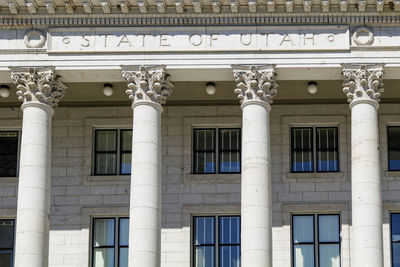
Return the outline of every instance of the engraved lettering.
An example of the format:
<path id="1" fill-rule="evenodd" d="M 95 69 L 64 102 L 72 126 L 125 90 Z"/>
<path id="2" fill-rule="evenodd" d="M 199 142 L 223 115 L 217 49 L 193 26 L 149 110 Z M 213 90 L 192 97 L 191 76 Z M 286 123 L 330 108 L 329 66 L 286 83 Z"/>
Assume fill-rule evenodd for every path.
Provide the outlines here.
<path id="1" fill-rule="evenodd" d="M 145 35 L 144 34 L 140 34 L 140 35 L 137 36 L 140 37 L 141 37 L 141 47 L 144 47 L 145 45 Z"/>
<path id="2" fill-rule="evenodd" d="M 122 35 L 122 37 L 117 45 L 117 47 L 120 47 L 122 43 L 123 44 L 128 44 L 128 47 L 132 47 L 132 45 L 130 41 L 127 36 L 128 35 Z"/>
<path id="3" fill-rule="evenodd" d="M 89 39 L 90 35 L 86 34 L 84 35 L 82 35 L 82 41 L 81 46 L 84 47 L 89 47 L 90 45 L 90 41 Z"/>
<path id="4" fill-rule="evenodd" d="M 269 37 L 269 36 L 273 34 L 274 33 L 270 32 L 268 33 L 261 33 L 261 35 L 265 35 L 265 45 L 268 46 L 269 46 L 269 40 L 270 42 Z"/>
<path id="5" fill-rule="evenodd" d="M 202 36 L 199 34 L 193 34 L 189 36 L 189 42 L 194 46 L 199 46 L 201 45 L 203 40 L 202 41 Z"/>
<path id="6" fill-rule="evenodd" d="M 282 40 L 279 45 L 282 46 L 284 43 L 289 42 L 292 46 L 295 45 L 295 44 L 289 34 L 285 34 Z"/>
<path id="7" fill-rule="evenodd" d="M 210 44 L 209 42 L 210 46 L 211 47 L 212 47 L 214 42 L 214 41 L 218 40 L 218 38 L 219 34 L 215 33 L 214 33 L 210 35 Z"/>
<path id="8" fill-rule="evenodd" d="M 104 47 L 107 47 L 108 42 L 107 44 L 107 38 L 110 36 L 112 36 L 112 34 L 100 34 L 99 36 L 103 37 L 104 35 Z"/>
<path id="9" fill-rule="evenodd" d="M 170 44 L 170 40 L 169 39 L 170 35 L 166 34 L 161 34 L 160 37 L 160 46 L 168 46 L 172 45 Z"/>
<path id="10" fill-rule="evenodd" d="M 336 37 L 332 34 L 331 34 L 327 36 L 327 38 L 329 42 L 333 42 L 335 38 Z"/>
<path id="11" fill-rule="evenodd" d="M 315 45 L 315 34 L 313 33 L 304 33 L 303 36 L 303 45 L 306 46 L 309 42 L 311 45 Z"/>
<path id="12" fill-rule="evenodd" d="M 252 35 L 250 34 L 240 34 L 240 40 L 241 44 L 246 45 L 244 46 L 249 46 L 251 44 L 252 40 Z"/>

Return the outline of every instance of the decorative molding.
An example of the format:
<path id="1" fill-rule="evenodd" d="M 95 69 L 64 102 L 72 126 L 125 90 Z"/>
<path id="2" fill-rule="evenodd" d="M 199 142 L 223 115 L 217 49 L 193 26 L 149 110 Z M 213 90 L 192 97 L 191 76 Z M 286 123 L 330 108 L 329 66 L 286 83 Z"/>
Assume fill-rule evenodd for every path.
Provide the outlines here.
<path id="1" fill-rule="evenodd" d="M 343 91 L 347 97 L 347 102 L 350 103 L 350 107 L 355 103 L 359 101 L 371 101 L 371 100 L 377 104 L 380 100 L 380 95 L 384 92 L 383 83 L 383 65 L 365 65 L 343 65 L 343 70 L 342 74 L 344 79 L 343 86 Z"/>
<path id="2" fill-rule="evenodd" d="M 74 12 L 75 6 L 73 2 L 69 0 L 67 1 L 65 1 L 64 4 L 65 10 L 66 8 L 66 13 L 71 14 L 75 13 Z"/>
<path id="3" fill-rule="evenodd" d="M 111 13 L 111 5 L 109 1 L 107 0 L 100 0 L 99 2 L 104 14 L 108 14 Z"/>
<path id="4" fill-rule="evenodd" d="M 123 0 L 119 1 L 119 7 L 122 13 L 127 14 L 129 13 L 129 9 L 130 5 L 128 1 L 126 0 Z"/>
<path id="5" fill-rule="evenodd" d="M 212 7 L 213 14 L 214 13 L 220 13 L 221 9 L 221 4 L 219 0 L 213 0 L 211 1 Z"/>
<path id="6" fill-rule="evenodd" d="M 46 1 L 45 3 L 46 9 L 49 14 L 55 14 L 56 12 L 56 8 L 55 4 L 51 1 Z"/>
<path id="7" fill-rule="evenodd" d="M 37 12 L 37 6 L 35 2 L 31 0 L 30 1 L 26 1 L 26 5 L 28 9 L 28 12 L 31 14 L 36 14 Z"/>
<path id="8" fill-rule="evenodd" d="M 194 8 L 195 13 L 199 14 L 202 13 L 202 1 L 200 0 L 192 0 L 192 4 Z"/>
<path id="9" fill-rule="evenodd" d="M 63 81 L 61 76 L 55 75 L 55 67 L 50 67 L 36 68 L 32 67 L 28 68 L 18 68 L 10 67 L 11 71 L 11 78 L 13 81 L 17 88 L 17 92 L 18 100 L 24 102 L 24 104 L 29 103 L 42 103 L 50 106 L 51 107 L 56 107 L 59 101 L 64 97 L 67 86 Z"/>
<path id="10" fill-rule="evenodd" d="M 156 6 L 159 13 L 165 13 L 166 11 L 166 4 L 164 0 L 156 0 Z"/>
<path id="11" fill-rule="evenodd" d="M 236 88 L 233 92 L 238 95 L 238 98 L 242 104 L 251 101 L 257 101 L 272 104 L 273 100 L 277 93 L 277 89 L 279 85 L 276 81 L 276 74 L 273 66 L 252 66 L 232 65 L 234 79 L 236 83 Z"/>
<path id="12" fill-rule="evenodd" d="M 126 91 L 133 104 L 140 102 L 148 102 L 160 104 L 165 104 L 167 97 L 172 93 L 173 84 L 169 80 L 169 76 L 166 72 L 166 69 L 164 65 L 158 66 L 122 66 L 122 75 L 128 83 L 128 88 Z"/>
<path id="13" fill-rule="evenodd" d="M 27 33 L 24 38 L 24 43 L 27 48 L 43 48 L 45 44 L 46 40 L 46 37 L 40 31 L 36 30 L 32 30 Z M 36 38 L 39 38 L 39 40 L 36 40 Z"/>
<path id="14" fill-rule="evenodd" d="M 7 2 L 7 5 L 9 9 L 9 12 L 14 15 L 17 15 L 19 10 L 19 9 L 18 5 L 14 2 Z"/>
<path id="15" fill-rule="evenodd" d="M 248 5 L 249 11 L 250 13 L 254 13 L 257 12 L 257 1 L 255 0 L 248 0 Z"/>
<path id="16" fill-rule="evenodd" d="M 374 37 L 373 32 L 369 29 L 365 27 L 361 27 L 354 31 L 354 32 L 352 36 L 352 39 L 355 44 L 360 45 L 372 45 L 374 41 Z M 361 33 L 362 34 L 367 34 L 365 40 L 360 38 Z"/>
<path id="17" fill-rule="evenodd" d="M 180 14 L 184 13 L 185 9 L 183 0 L 174 0 L 176 12 L 179 14 Z"/>
<path id="18" fill-rule="evenodd" d="M 238 0 L 230 0 L 229 2 L 232 14 L 233 13 L 238 13 L 239 11 L 238 7 L 239 5 Z"/>

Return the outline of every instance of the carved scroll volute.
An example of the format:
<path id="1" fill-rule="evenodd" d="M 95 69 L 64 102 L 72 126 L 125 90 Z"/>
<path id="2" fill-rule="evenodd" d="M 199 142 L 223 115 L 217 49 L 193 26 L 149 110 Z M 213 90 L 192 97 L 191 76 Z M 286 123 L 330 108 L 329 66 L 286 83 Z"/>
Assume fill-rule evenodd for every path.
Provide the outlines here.
<path id="1" fill-rule="evenodd" d="M 344 79 L 343 86 L 343 92 L 346 94 L 348 103 L 353 104 L 357 101 L 374 101 L 377 105 L 384 90 L 383 85 L 384 85 L 383 80 L 384 71 L 383 70 L 383 65 L 344 65 L 342 74 Z"/>
<path id="2" fill-rule="evenodd" d="M 277 93 L 277 89 L 279 85 L 276 81 L 276 74 L 274 70 L 273 66 L 249 66 L 233 65 L 233 74 L 236 84 L 236 88 L 233 92 L 239 96 L 240 103 L 245 103 L 249 101 L 258 101 L 263 102 L 269 104 L 273 104 L 273 99 Z"/>
<path id="3" fill-rule="evenodd" d="M 65 90 L 69 87 L 63 83 L 62 77 L 55 75 L 54 67 L 36 68 L 15 68 L 11 67 L 11 78 L 16 86 L 17 92 L 18 100 L 24 102 L 24 104 L 33 102 L 46 104 L 52 107 L 56 107 L 65 94 Z"/>
<path id="4" fill-rule="evenodd" d="M 162 66 L 122 66 L 122 75 L 126 80 L 128 84 L 128 88 L 126 91 L 133 104 L 144 101 L 160 104 L 165 104 L 168 96 L 172 93 L 172 89 L 174 85 L 169 81 L 169 76 L 166 72 L 165 66 L 161 65 Z"/>

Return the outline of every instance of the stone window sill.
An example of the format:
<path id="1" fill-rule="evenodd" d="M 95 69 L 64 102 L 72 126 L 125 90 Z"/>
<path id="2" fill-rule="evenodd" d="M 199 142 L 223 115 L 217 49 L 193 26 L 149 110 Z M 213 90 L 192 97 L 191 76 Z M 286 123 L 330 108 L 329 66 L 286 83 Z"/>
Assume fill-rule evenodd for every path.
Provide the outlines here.
<path id="1" fill-rule="evenodd" d="M 338 178 L 343 179 L 344 177 L 344 172 L 317 172 L 313 173 L 287 173 L 287 178 L 290 179 L 317 179 L 334 178 Z"/>
<path id="2" fill-rule="evenodd" d="M 0 183 L 18 183 L 18 181 L 19 177 L 0 177 Z"/>
<path id="3" fill-rule="evenodd" d="M 400 171 L 385 171 L 384 175 L 386 176 L 384 177 L 396 177 L 400 178 Z"/>
<path id="4" fill-rule="evenodd" d="M 239 173 L 227 174 L 223 173 L 225 174 L 190 174 L 186 175 L 186 179 L 189 180 L 236 180 L 241 178 L 241 174 Z"/>
<path id="5" fill-rule="evenodd" d="M 130 181 L 130 175 L 92 175 L 87 177 L 87 181 L 92 182 L 112 181 Z"/>

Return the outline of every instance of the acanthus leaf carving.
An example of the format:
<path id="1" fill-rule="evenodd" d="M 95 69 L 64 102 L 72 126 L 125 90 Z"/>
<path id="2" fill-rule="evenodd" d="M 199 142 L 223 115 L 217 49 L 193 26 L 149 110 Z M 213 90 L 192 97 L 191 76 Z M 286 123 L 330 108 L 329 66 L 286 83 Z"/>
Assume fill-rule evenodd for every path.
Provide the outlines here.
<path id="1" fill-rule="evenodd" d="M 128 83 L 128 88 L 126 92 L 133 103 L 144 101 L 148 101 L 160 104 L 165 104 L 168 96 L 172 93 L 172 89 L 174 85 L 169 81 L 169 76 L 166 72 L 166 69 L 164 65 L 159 66 L 122 66 L 122 75 Z"/>
<path id="2" fill-rule="evenodd" d="M 273 103 L 273 99 L 277 93 L 277 89 L 279 85 L 276 81 L 276 74 L 272 66 L 241 66 L 237 65 L 233 67 L 233 73 L 236 84 L 235 94 L 237 94 L 239 99 L 242 104 L 248 101 L 259 101 L 271 104 Z"/>
<path id="3" fill-rule="evenodd" d="M 63 98 L 68 87 L 63 81 L 62 77 L 55 74 L 55 70 L 54 67 L 34 68 L 36 67 L 26 68 L 16 68 L 10 67 L 11 71 L 11 78 L 16 86 L 18 99 L 19 101 L 23 101 L 24 103 L 37 102 L 49 105 L 49 106 L 54 107 L 58 106 L 59 101 Z"/>
<path id="4" fill-rule="evenodd" d="M 383 65 L 365 65 L 344 65 L 342 74 L 344 78 L 343 87 L 343 92 L 346 94 L 348 103 L 353 103 L 359 100 L 372 100 L 378 103 L 382 94 L 384 91 L 383 84 L 384 86 L 383 79 L 384 72 L 383 69 Z"/>

